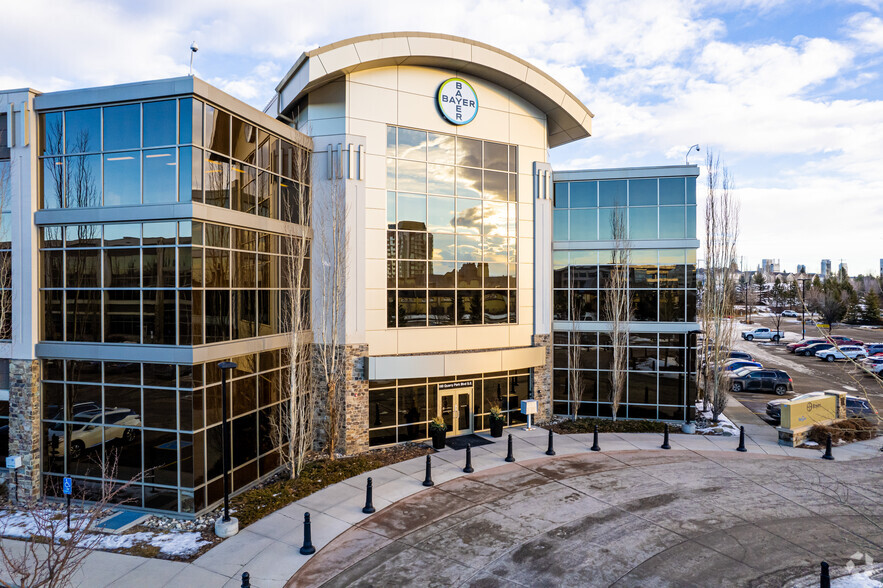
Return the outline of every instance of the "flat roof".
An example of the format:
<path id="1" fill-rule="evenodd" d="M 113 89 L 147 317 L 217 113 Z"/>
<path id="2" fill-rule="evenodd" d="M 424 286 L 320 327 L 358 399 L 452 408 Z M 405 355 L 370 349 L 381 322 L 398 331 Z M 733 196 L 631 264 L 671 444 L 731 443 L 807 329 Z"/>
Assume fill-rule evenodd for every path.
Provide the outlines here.
<path id="1" fill-rule="evenodd" d="M 503 50 L 474 40 L 450 35 L 421 32 L 392 32 L 352 37 L 303 53 L 277 86 L 275 99 L 270 102 L 268 108 L 276 107 L 274 114 L 288 116 L 295 103 L 314 90 L 332 81 L 355 71 L 397 65 L 408 65 L 438 67 L 475 75 L 513 92 L 541 109 L 547 117 L 548 141 L 550 147 L 556 147 L 591 135 L 591 122 L 594 115 L 579 99 L 553 78 L 535 66 Z"/>
<path id="2" fill-rule="evenodd" d="M 700 170 L 698 165 L 691 164 L 689 165 L 629 167 L 597 169 L 571 170 L 553 170 L 553 181 L 572 181 L 606 179 L 629 179 L 671 177 L 698 177 Z"/>

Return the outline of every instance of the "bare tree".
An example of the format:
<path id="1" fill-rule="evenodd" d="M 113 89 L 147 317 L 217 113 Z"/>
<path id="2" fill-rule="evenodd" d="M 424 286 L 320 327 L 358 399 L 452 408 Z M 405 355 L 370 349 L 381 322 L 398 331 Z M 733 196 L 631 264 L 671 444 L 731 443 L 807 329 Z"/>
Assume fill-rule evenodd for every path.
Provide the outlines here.
<path id="1" fill-rule="evenodd" d="M 291 173 L 298 181 L 283 180 L 282 219 L 288 222 L 286 234 L 282 236 L 283 254 L 281 260 L 283 299 L 281 312 L 284 329 L 289 338 L 283 359 L 287 369 L 283 371 L 283 401 L 271 415 L 271 427 L 276 445 L 281 448 L 281 461 L 293 479 L 299 474 L 313 443 L 313 388 L 311 364 L 310 301 L 310 241 L 308 229 L 310 215 L 309 152 L 296 145 L 292 153 Z"/>
<path id="2" fill-rule="evenodd" d="M 14 517 L 9 511 L 0 530 L 6 536 L 10 525 L 17 521 L 30 530 L 30 536 L 22 541 L 8 540 L 0 541 L 0 569 L 2 573 L 0 584 L 4 586 L 13 585 L 25 588 L 60 588 L 69 586 L 91 552 L 101 542 L 102 534 L 93 531 L 94 525 L 107 515 L 113 506 L 128 502 L 127 494 L 137 478 L 124 483 L 111 481 L 116 478 L 119 454 L 112 451 L 103 469 L 102 482 L 95 482 L 91 488 L 88 482 L 83 482 L 75 500 L 75 510 L 72 514 L 69 529 L 62 512 L 45 499 L 42 503 L 29 505 L 28 510 L 18 511 L 20 516 Z"/>
<path id="3" fill-rule="evenodd" d="M 345 283 L 348 267 L 347 249 L 349 243 L 348 214 L 345 179 L 332 179 L 322 184 L 316 196 L 313 208 L 314 224 L 313 257 L 317 307 L 314 313 L 313 331 L 316 342 L 314 348 L 317 367 L 317 389 L 324 389 L 324 394 L 318 400 L 319 418 L 324 436 L 324 442 L 331 458 L 335 457 L 341 431 L 341 411 L 344 402 L 346 379 L 345 367 L 346 361 L 344 342 Z"/>
<path id="4" fill-rule="evenodd" d="M 781 282 L 780 278 L 776 277 L 773 285 L 769 293 L 768 302 L 772 313 L 776 331 L 781 330 L 782 312 L 788 304 L 788 299 L 789 293 Z"/>
<path id="5" fill-rule="evenodd" d="M 12 327 L 12 274 L 11 269 L 12 249 L 11 226 L 11 195 L 12 165 L 10 160 L 2 160 L 0 164 L 0 340 L 5 341 L 11 339 Z"/>
<path id="6" fill-rule="evenodd" d="M 705 278 L 700 316 L 705 334 L 703 352 L 705 360 L 702 364 L 704 388 L 703 393 L 711 407 L 715 423 L 726 406 L 728 396 L 725 384 L 726 379 L 721 365 L 726 359 L 732 347 L 735 334 L 735 321 L 730 318 L 733 305 L 736 281 L 734 272 L 739 224 L 739 206 L 731 192 L 732 180 L 726 167 L 721 167 L 719 159 L 710 150 L 706 156 L 707 178 L 707 190 L 705 206 Z"/>
<path id="7" fill-rule="evenodd" d="M 609 379 L 610 385 L 610 399 L 612 406 L 612 416 L 615 421 L 626 384 L 628 361 L 628 341 L 630 326 L 633 315 L 628 276 L 630 259 L 630 244 L 627 231 L 628 227 L 625 212 L 619 208 L 615 208 L 611 218 L 611 230 L 613 244 L 611 269 L 606 291 L 605 318 L 610 324 L 610 333 L 612 348 Z"/>
<path id="8" fill-rule="evenodd" d="M 568 399 L 570 403 L 572 421 L 576 420 L 584 391 L 583 373 L 581 369 L 581 356 L 582 348 L 580 344 L 580 332 L 569 332 L 570 340 L 568 350 L 569 359 L 568 380 Z M 577 296 L 576 292 L 569 292 L 570 318 L 574 324 L 582 317 L 582 296 Z"/>

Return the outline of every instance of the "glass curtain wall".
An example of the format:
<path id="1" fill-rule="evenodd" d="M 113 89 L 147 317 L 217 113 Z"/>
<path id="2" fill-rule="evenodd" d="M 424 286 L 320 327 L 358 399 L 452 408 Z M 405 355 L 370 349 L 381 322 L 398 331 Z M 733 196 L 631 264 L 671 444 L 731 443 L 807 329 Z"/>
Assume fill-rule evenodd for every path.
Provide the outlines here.
<path id="1" fill-rule="evenodd" d="M 60 497 L 63 476 L 72 476 L 92 497 L 100 494 L 102 480 L 131 485 L 120 498 L 126 505 L 189 514 L 198 513 L 222 498 L 221 429 L 221 375 L 216 362 L 191 366 L 121 362 L 43 360 L 43 420 L 42 433 L 44 488 L 47 495 Z M 238 490 L 278 468 L 282 437 L 274 425 L 286 401 L 287 351 L 278 349 L 232 358 L 239 366 L 231 374 L 228 383 L 233 490 Z"/>
<path id="2" fill-rule="evenodd" d="M 517 203 L 517 151 L 516 146 L 398 127 L 389 126 L 387 138 L 387 223 L 388 328 L 516 323 Z"/>
<path id="3" fill-rule="evenodd" d="M 438 384 L 455 381 L 473 381 L 472 408 L 474 415 L 473 425 L 475 430 L 489 429 L 489 409 L 495 405 L 500 407 L 507 419 L 506 425 L 524 423 L 526 416 L 520 413 L 520 401 L 528 399 L 529 385 L 529 369 L 502 372 L 437 378 L 422 378 L 403 380 L 377 380 L 369 382 L 369 446 L 376 446 L 428 439 L 428 423 L 437 414 Z"/>
<path id="4" fill-rule="evenodd" d="M 41 229 L 41 251 L 42 340 L 175 345 L 196 345 L 276 334 L 282 329 L 280 310 L 283 266 L 280 235 L 197 221 L 95 224 L 91 225 L 46 226 Z"/>
<path id="5" fill-rule="evenodd" d="M 297 211 L 309 209 L 309 150 L 289 142 L 208 103 L 190 97 L 186 98 L 40 113 L 41 194 L 40 207 L 46 209 L 198 202 L 271 218 L 306 224 L 309 220 Z"/>

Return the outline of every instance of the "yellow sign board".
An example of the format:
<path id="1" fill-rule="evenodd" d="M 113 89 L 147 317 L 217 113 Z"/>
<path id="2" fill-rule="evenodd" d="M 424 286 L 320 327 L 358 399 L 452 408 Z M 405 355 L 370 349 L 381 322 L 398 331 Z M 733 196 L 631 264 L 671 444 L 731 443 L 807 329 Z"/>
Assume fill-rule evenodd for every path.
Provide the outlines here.
<path id="1" fill-rule="evenodd" d="M 796 429 L 837 418 L 837 397 L 833 395 L 809 398 L 804 400 L 783 403 L 781 409 L 781 427 L 788 429 Z"/>

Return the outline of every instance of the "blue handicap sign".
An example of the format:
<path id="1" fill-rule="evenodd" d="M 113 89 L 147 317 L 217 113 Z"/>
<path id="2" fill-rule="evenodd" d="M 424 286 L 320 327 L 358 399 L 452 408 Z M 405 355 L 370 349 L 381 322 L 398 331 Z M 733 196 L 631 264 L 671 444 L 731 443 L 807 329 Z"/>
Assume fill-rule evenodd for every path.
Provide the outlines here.
<path id="1" fill-rule="evenodd" d="M 72 495 L 72 478 L 66 476 L 63 480 L 63 495 Z"/>

